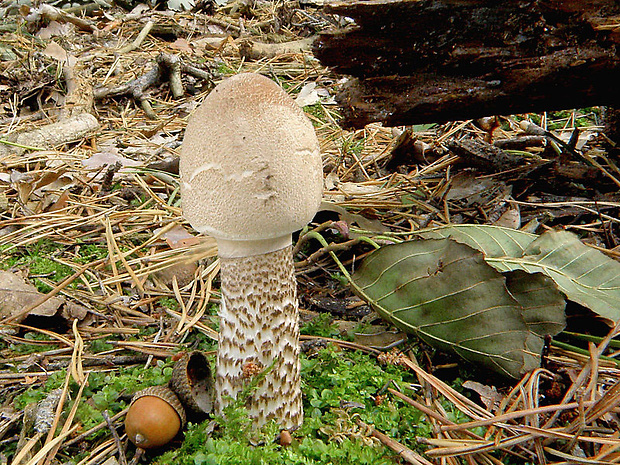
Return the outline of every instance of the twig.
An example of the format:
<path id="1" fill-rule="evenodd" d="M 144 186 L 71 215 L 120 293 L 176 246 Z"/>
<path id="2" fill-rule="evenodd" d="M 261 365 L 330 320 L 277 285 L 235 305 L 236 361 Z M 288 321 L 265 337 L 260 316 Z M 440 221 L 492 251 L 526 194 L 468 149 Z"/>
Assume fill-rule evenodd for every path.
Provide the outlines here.
<path id="1" fill-rule="evenodd" d="M 136 450 L 136 452 L 129 465 L 136 465 L 140 460 L 143 455 L 144 455 L 145 451 L 144 449 L 138 447 Z"/>
<path id="2" fill-rule="evenodd" d="M 91 435 L 102 429 L 106 427 L 106 421 L 100 423 L 94 427 L 65 443 L 65 447 L 69 447 L 82 441 Z M 118 419 L 126 415 L 128 408 L 124 409 L 110 418 L 110 421 L 114 422 Z"/>
<path id="3" fill-rule="evenodd" d="M 116 51 L 117 54 L 125 54 L 134 50 L 138 49 L 147 36 L 150 32 L 154 25 L 153 21 L 148 21 L 142 29 L 136 38 L 133 42 L 123 47 Z"/>
<path id="4" fill-rule="evenodd" d="M 375 426 L 368 425 L 358 418 L 355 418 L 356 421 L 359 426 L 366 429 L 370 428 L 372 436 L 380 440 L 382 444 L 394 451 L 404 460 L 408 463 L 415 465 L 434 465 L 429 461 L 427 460 L 419 454 L 395 440 L 380 432 L 373 427 Z"/>
<path id="5" fill-rule="evenodd" d="M 160 53 L 155 61 L 155 65 L 146 73 L 139 77 L 119 86 L 113 88 L 99 87 L 94 90 L 94 98 L 99 100 L 104 98 L 128 95 L 138 102 L 150 119 L 158 119 L 147 97 L 146 91 L 149 87 L 154 86 L 161 82 L 166 77 L 170 85 L 172 94 L 176 99 L 185 94 L 181 80 L 181 72 L 184 70 L 197 77 L 211 79 L 211 76 L 193 67 L 185 65 L 178 56 L 164 53 Z"/>
<path id="6" fill-rule="evenodd" d="M 49 21 L 67 22 L 72 24 L 81 30 L 91 32 L 97 35 L 99 31 L 95 25 L 88 21 L 66 12 L 59 8 L 46 4 L 42 4 L 37 8 L 29 8 L 28 14 L 26 16 L 25 20 L 31 22 L 43 17 Z"/>
<path id="7" fill-rule="evenodd" d="M 241 30 L 240 26 L 235 25 L 223 20 L 216 18 L 212 16 L 207 16 L 206 19 L 207 22 L 221 27 L 226 31 L 232 31 L 230 35 L 237 36 L 240 34 Z"/>
<path id="8" fill-rule="evenodd" d="M 122 444 L 121 440 L 115 427 L 113 423 L 108 414 L 107 410 L 103 410 L 102 414 L 113 437 L 114 441 L 117 446 L 120 461 L 122 465 L 127 465 L 127 460 Z"/>
<path id="9" fill-rule="evenodd" d="M 99 123 L 97 119 L 89 113 L 83 112 L 60 121 L 53 123 L 28 131 L 16 133 L 8 135 L 6 139 L 0 140 L 0 155 L 5 155 L 9 154 L 22 155 L 28 150 L 42 150 L 65 144 L 92 135 L 99 127 Z"/>

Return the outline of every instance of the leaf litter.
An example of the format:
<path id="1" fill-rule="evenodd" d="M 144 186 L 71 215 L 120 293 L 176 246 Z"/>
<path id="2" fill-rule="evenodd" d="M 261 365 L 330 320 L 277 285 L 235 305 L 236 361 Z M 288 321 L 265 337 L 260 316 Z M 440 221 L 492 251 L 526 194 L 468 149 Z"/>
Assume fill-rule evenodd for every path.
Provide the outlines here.
<path id="1" fill-rule="evenodd" d="M 347 461 L 379 442 L 391 449 L 385 462 L 430 463 L 592 463 L 615 463 L 618 456 L 619 371 L 615 357 L 615 305 L 610 300 L 608 321 L 583 349 L 544 341 L 540 366 L 508 385 L 478 366 L 453 372 L 459 362 L 401 335 L 381 343 L 358 335 L 383 332 L 382 323 L 346 286 L 346 278 L 375 247 L 418 237 L 445 237 L 442 228 L 511 225 L 495 252 L 484 246 L 485 260 L 494 265 L 516 248 L 523 253 L 543 230 L 561 226 L 611 258 L 617 259 L 615 226 L 618 222 L 617 169 L 596 138 L 598 121 L 589 112 L 503 117 L 491 136 L 477 120 L 396 129 L 374 124 L 351 132 L 338 126 L 338 112 L 332 97 L 340 79 L 318 63 L 303 44 L 278 49 L 277 44 L 307 39 L 318 29 L 341 22 L 326 15 L 311 2 L 229 3 L 210 11 L 172 14 L 143 7 L 128 13 L 108 8 L 103 15 L 82 17 L 48 5 L 26 11 L 23 23 L 11 7 L 0 71 L 0 116 L 1 198 L 0 245 L 3 266 L 2 295 L 15 299 L 26 280 L 28 300 L 2 307 L 0 454 L 14 463 L 102 463 L 138 461 L 140 454 L 124 456 L 124 437 L 115 437 L 132 393 L 139 387 L 167 382 L 173 357 L 198 345 L 213 351 L 218 328 L 214 313 L 219 301 L 215 241 L 198 237 L 184 221 L 179 205 L 176 159 L 187 117 L 216 82 L 239 71 L 261 72 L 281 83 L 304 106 L 320 137 L 326 178 L 325 207 L 295 248 L 303 318 L 316 318 L 316 311 L 357 322 L 357 338 L 317 324 L 304 340 L 308 403 L 325 421 L 302 432 L 316 434 L 321 444 L 294 432 L 297 450 L 315 453 L 311 463 L 325 463 L 331 452 L 327 445 L 349 440 L 364 446 L 351 446 Z M 560 140 L 568 140 L 580 118 L 587 127 L 576 148 L 604 180 L 589 186 L 587 177 L 546 179 L 544 169 L 557 155 L 558 147 L 542 135 L 523 133 L 523 120 L 545 128 L 553 124 Z M 337 368 L 330 376 L 346 379 L 347 364 L 330 356 L 341 351 L 352 355 L 335 357 L 363 366 L 356 351 L 398 380 L 353 399 L 337 397 L 345 392 L 309 383 Z M 561 289 L 570 301 L 592 308 L 586 300 L 570 296 L 585 273 L 577 271 Z M 507 166 L 489 165 L 495 160 L 481 159 L 489 139 L 511 155 L 491 150 Z M 584 245 L 571 239 L 565 261 L 550 266 L 562 269 Z M 376 412 L 398 416 L 407 421 L 395 424 L 370 413 L 373 405 L 390 407 Z M 46 435 L 33 429 L 36 415 L 51 426 Z M 41 306 L 51 306 L 47 317 L 34 314 Z M 191 463 L 209 463 L 203 450 Z M 527 256 L 545 258 L 539 248 Z"/>

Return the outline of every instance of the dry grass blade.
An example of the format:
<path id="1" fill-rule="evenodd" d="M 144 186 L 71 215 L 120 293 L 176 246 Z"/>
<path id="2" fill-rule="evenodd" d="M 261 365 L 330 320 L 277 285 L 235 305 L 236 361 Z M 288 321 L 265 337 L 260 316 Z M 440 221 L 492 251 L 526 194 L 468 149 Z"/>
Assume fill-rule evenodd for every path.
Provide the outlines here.
<path id="1" fill-rule="evenodd" d="M 427 373 L 409 358 L 403 358 L 404 365 L 414 371 L 417 375 L 449 400 L 464 413 L 473 418 L 484 419 L 492 418 L 493 414 L 484 409 L 452 388 L 444 382 L 433 376 Z"/>
<path id="2" fill-rule="evenodd" d="M 68 437 L 72 434 L 78 429 L 79 429 L 79 425 L 75 425 L 67 431 L 54 438 L 54 439 L 46 443 L 44 447 L 38 452 L 34 456 L 26 465 L 38 465 L 41 460 L 53 449 L 64 441 Z"/>
<path id="3" fill-rule="evenodd" d="M 575 380 L 562 399 L 562 403 L 564 403 L 571 399 L 586 380 L 589 375 L 597 376 L 597 373 L 592 374 L 591 370 L 592 366 L 592 363 L 587 363 L 582 369 L 578 376 Z M 592 356 L 598 359 L 604 352 L 607 348 L 612 338 L 618 334 L 620 327 L 616 324 L 592 354 Z M 559 413 L 556 413 L 544 424 L 543 428 L 550 428 L 555 422 L 559 416 Z M 596 365 L 597 362 L 592 362 Z"/>
<path id="4" fill-rule="evenodd" d="M 82 338 L 79 333 L 77 325 L 77 319 L 74 319 L 72 327 L 75 342 L 71 358 L 70 371 L 71 375 L 76 382 L 81 385 L 84 384 L 86 378 L 84 374 L 82 363 L 82 359 L 84 348 L 84 342 Z"/>
<path id="5" fill-rule="evenodd" d="M 601 355 L 616 332 L 615 327 L 598 347 L 593 348 L 590 360 L 586 361 L 561 402 L 557 404 L 539 406 L 538 402 L 540 398 L 539 387 L 541 379 L 554 379 L 550 372 L 541 369 L 527 374 L 500 403 L 496 414 L 471 408 L 471 401 L 465 400 L 448 386 L 423 370 L 410 359 L 405 358 L 401 361 L 419 376 L 421 380 L 474 420 L 456 424 L 445 417 L 442 409 L 426 406 L 392 389 L 388 391 L 421 411 L 440 425 L 436 428 L 437 438 L 417 438 L 422 443 L 434 447 L 426 452 L 429 457 L 448 458 L 458 456 L 469 456 L 484 460 L 493 459 L 489 456 L 482 457 L 490 452 L 519 453 L 528 453 L 540 463 L 547 462 L 549 456 L 555 456 L 573 463 L 617 463 L 604 460 L 620 447 L 619 435 L 615 431 L 595 426 L 602 419 L 617 414 L 620 403 L 620 372 L 613 370 L 603 375 L 599 370 L 597 360 L 592 360 Z M 596 451 L 591 458 L 581 457 L 556 448 L 550 444 L 567 444 L 569 449 L 575 446 Z M 575 419 L 564 426 L 552 428 L 548 425 L 560 415 L 572 414 Z M 487 428 L 484 439 L 474 433 L 474 429 Z M 605 379 L 606 388 L 602 389 L 600 377 Z M 573 402 L 567 401 L 578 394 L 579 398 Z M 444 437 L 445 433 L 455 434 L 455 437 Z"/>
<path id="6" fill-rule="evenodd" d="M 72 407 L 68 414 L 62 429 L 59 436 L 61 436 L 66 433 L 72 430 L 71 426 L 75 417 L 79 403 L 82 397 L 83 392 L 88 383 L 88 375 L 86 375 L 80 383 L 80 386 Z M 48 465 L 54 461 L 55 455 L 60 448 L 62 443 L 58 442 L 50 451 L 43 465 Z M 51 433 L 55 428 L 54 428 L 49 432 Z M 59 408 L 59 412 L 63 411 Z M 79 426 L 78 424 L 73 426 Z"/>

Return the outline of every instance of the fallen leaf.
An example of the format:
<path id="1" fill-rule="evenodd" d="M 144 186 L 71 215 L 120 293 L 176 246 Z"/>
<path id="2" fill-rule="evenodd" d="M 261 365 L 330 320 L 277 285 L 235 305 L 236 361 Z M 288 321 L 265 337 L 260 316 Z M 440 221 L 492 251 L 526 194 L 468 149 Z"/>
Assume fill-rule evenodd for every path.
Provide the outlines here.
<path id="1" fill-rule="evenodd" d="M 155 276 L 168 287 L 172 289 L 173 283 L 173 277 L 177 279 L 178 286 L 182 288 L 191 283 L 194 278 L 195 273 L 197 269 L 197 266 L 195 262 L 190 262 L 188 263 L 177 263 L 155 272 Z"/>
<path id="2" fill-rule="evenodd" d="M 383 326 L 377 326 L 369 328 L 372 332 L 364 333 L 353 333 L 353 339 L 355 343 L 380 350 L 387 350 L 400 343 L 407 340 L 407 334 L 402 331 L 388 330 Z"/>
<path id="3" fill-rule="evenodd" d="M 58 44 L 52 41 L 45 48 L 42 53 L 47 56 L 55 59 L 59 61 L 68 63 L 70 67 L 71 66 L 75 65 L 76 61 L 77 61 L 76 57 L 71 54 Z M 50 37 L 53 35 L 64 35 L 63 26 L 57 23 L 55 23 L 59 25 L 56 28 L 52 29 L 52 25 L 55 24 L 53 20 L 47 28 L 49 29 Z"/>
<path id="4" fill-rule="evenodd" d="M 514 229 L 519 229 L 521 225 L 520 211 L 518 206 L 511 206 L 500 216 L 498 220 L 493 223 L 493 225 L 503 227 Z"/>
<path id="5" fill-rule="evenodd" d="M 26 375 L 24 378 L 24 381 L 20 384 L 27 385 L 31 385 L 35 383 L 38 379 L 38 378 L 39 377 Z"/>
<path id="6" fill-rule="evenodd" d="M 497 390 L 494 386 L 488 386 L 478 382 L 468 380 L 463 383 L 463 387 L 471 390 L 475 392 L 479 395 L 481 400 L 484 404 L 487 410 L 492 411 L 496 410 L 503 397 Z"/>
<path id="7" fill-rule="evenodd" d="M 543 325 L 545 329 L 562 329 L 564 322 L 563 306 L 564 300 L 551 280 L 523 281 L 517 279 L 519 294 L 514 296 L 510 291 L 505 277 L 485 262 L 485 257 L 478 251 L 449 239 L 422 241 L 410 241 L 382 247 L 366 257 L 352 277 L 353 290 L 370 304 L 385 319 L 406 332 L 417 335 L 435 348 L 452 352 L 474 363 L 481 364 L 505 375 L 516 378 L 540 365 L 539 355 L 543 345 L 543 338 L 530 327 L 550 318 L 557 318 L 554 325 Z M 549 292 L 537 294 L 538 308 L 527 297 L 528 292 L 546 284 L 550 288 Z M 547 316 L 547 307 L 560 310 Z M 524 316 L 526 309 L 528 313 L 527 322 Z"/>
<path id="8" fill-rule="evenodd" d="M 88 313 L 88 309 L 84 306 L 80 304 L 71 301 L 67 301 L 63 308 L 61 313 L 64 318 L 69 321 L 75 319 L 82 320 L 86 317 Z"/>
<path id="9" fill-rule="evenodd" d="M 49 208 L 49 211 L 52 212 L 58 211 L 63 209 L 67 207 L 69 196 L 68 191 L 64 191 L 54 202 Z"/>
<path id="10" fill-rule="evenodd" d="M 178 38 L 176 41 L 171 44 L 170 45 L 171 48 L 177 50 L 184 52 L 192 52 L 192 48 L 187 40 L 183 38 Z"/>
<path id="11" fill-rule="evenodd" d="M 185 247 L 185 246 L 201 242 L 201 238 L 193 235 L 188 232 L 182 225 L 177 225 L 172 228 L 161 235 L 161 236 L 172 249 Z M 157 235 L 161 229 L 159 228 L 153 232 Z"/>
<path id="12" fill-rule="evenodd" d="M 4 319 L 16 315 L 42 298 L 45 295 L 38 291 L 34 285 L 28 283 L 22 278 L 8 271 L 0 271 L 0 317 Z M 64 299 L 57 297 L 51 297 L 42 304 L 34 308 L 30 313 L 31 315 L 44 316 L 52 316 L 56 314 L 60 306 L 64 303 Z M 22 321 L 29 315 L 24 315 L 16 321 Z"/>

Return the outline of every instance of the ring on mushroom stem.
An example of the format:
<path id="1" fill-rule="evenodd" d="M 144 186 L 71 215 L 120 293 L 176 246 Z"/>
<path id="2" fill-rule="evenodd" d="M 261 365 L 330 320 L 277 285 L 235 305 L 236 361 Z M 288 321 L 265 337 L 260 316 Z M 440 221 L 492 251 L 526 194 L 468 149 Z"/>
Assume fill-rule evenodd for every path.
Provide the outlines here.
<path id="1" fill-rule="evenodd" d="M 192 116 L 186 130 L 180 159 L 181 197 L 185 217 L 197 231 L 211 235 L 217 239 L 221 266 L 220 332 L 215 386 L 217 411 L 221 412 L 231 398 L 235 398 L 248 381 L 247 370 L 248 363 L 270 368 L 259 378 L 248 402 L 248 411 L 259 426 L 274 418 L 285 429 L 297 428 L 303 420 L 300 384 L 298 306 L 290 234 L 300 229 L 312 219 L 319 207 L 323 190 L 322 165 L 317 138 L 311 123 L 302 110 L 276 83 L 258 74 L 247 73 L 234 76 L 216 86 Z"/>

